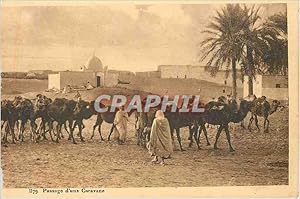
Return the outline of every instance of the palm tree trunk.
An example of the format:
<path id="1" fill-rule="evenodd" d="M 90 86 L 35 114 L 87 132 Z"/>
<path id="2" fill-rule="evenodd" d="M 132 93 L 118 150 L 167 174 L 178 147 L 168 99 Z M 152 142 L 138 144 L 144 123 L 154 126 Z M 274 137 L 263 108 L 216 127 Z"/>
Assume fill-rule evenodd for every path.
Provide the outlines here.
<path id="1" fill-rule="evenodd" d="M 236 99 L 237 95 L 237 82 L 236 84 L 237 78 L 236 64 L 236 60 L 234 57 L 232 60 L 232 95 L 233 99 Z"/>
<path id="2" fill-rule="evenodd" d="M 248 67 L 248 93 L 249 95 L 253 95 L 253 84 L 254 68 L 254 62 L 253 58 L 252 49 L 251 47 L 247 46 L 247 54 L 248 64 L 249 62 Z"/>
<path id="3" fill-rule="evenodd" d="M 248 93 L 249 95 L 253 95 L 253 77 L 252 76 L 248 76 Z"/>

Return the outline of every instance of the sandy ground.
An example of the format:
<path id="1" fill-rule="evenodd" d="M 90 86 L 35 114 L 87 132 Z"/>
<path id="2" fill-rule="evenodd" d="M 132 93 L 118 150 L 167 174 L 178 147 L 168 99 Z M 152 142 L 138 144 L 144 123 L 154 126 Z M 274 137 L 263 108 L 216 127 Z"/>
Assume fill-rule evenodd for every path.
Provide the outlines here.
<path id="1" fill-rule="evenodd" d="M 4 187 L 9 188 L 50 187 L 160 187 L 174 186 L 180 187 L 193 186 L 246 185 L 279 185 L 288 184 L 288 110 L 274 113 L 270 118 L 270 133 L 243 130 L 237 125 L 231 125 L 231 135 L 233 146 L 237 151 L 230 153 L 224 133 L 219 137 L 219 150 L 214 150 L 212 146 L 207 146 L 203 136 L 201 140 L 202 149 L 199 151 L 195 145 L 188 149 L 187 129 L 182 129 L 183 145 L 186 151 L 182 152 L 176 150 L 171 160 L 166 161 L 166 166 L 150 163 L 151 159 L 146 150 L 136 145 L 136 139 L 134 135 L 134 125 L 130 123 L 129 137 L 126 145 L 118 145 L 113 142 L 99 141 L 99 133 L 95 136 L 93 140 L 89 140 L 93 123 L 95 122 L 95 117 L 85 122 L 86 126 L 84 130 L 85 143 L 80 143 L 75 145 L 63 138 L 59 144 L 48 141 L 44 141 L 40 143 L 31 143 L 27 134 L 25 142 L 14 145 L 9 143 L 7 147 L 2 146 L 2 166 L 4 174 Z M 213 145 L 216 129 L 208 129 L 209 139 Z M 106 140 L 110 125 L 104 124 L 102 130 Z M 259 124 L 262 125 L 262 119 Z"/>

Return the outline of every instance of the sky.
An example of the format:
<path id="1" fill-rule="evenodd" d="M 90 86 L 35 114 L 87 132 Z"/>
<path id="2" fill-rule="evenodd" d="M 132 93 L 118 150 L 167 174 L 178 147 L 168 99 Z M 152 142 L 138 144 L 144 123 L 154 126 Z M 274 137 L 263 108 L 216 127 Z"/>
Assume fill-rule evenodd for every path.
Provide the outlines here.
<path id="1" fill-rule="evenodd" d="M 199 57 L 201 53 L 199 44 L 204 38 L 203 31 L 217 11 L 225 5 L 219 4 L 149 4 L 145 5 L 124 3 L 120 4 L 107 4 L 80 6 L 7 6 L 1 7 L 1 71 L 26 71 L 35 69 L 66 70 L 79 70 L 81 66 L 86 65 L 87 59 L 94 54 L 101 59 L 103 65 L 111 69 L 137 71 L 151 71 L 156 70 L 158 65 L 181 64 L 203 65 L 206 63 L 199 63 Z M 279 12 L 286 12 L 286 4 L 261 4 L 260 14 L 263 20 L 269 16 Z"/>

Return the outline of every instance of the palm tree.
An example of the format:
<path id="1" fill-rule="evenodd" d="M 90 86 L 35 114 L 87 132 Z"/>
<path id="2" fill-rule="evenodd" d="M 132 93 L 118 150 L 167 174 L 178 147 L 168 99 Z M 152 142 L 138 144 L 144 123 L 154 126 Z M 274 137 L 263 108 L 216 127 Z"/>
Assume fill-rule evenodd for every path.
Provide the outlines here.
<path id="1" fill-rule="evenodd" d="M 246 74 L 249 78 L 249 94 L 253 94 L 253 80 L 257 73 L 265 73 L 276 74 L 280 73 L 287 74 L 287 22 L 286 13 L 276 14 L 268 18 L 266 22 L 262 24 L 257 23 L 260 19 L 259 12 L 260 8 L 256 8 L 253 5 L 250 9 L 246 6 L 242 7 L 238 4 L 233 5 L 227 5 L 221 12 L 217 12 L 217 16 L 213 18 L 214 20 L 207 28 L 204 32 L 209 34 L 210 36 L 201 43 L 205 53 L 200 60 L 202 61 L 210 56 L 207 66 L 214 75 L 223 64 L 227 69 L 231 67 L 233 86 L 232 91 L 234 99 L 236 96 L 236 63 L 240 61 L 241 65 L 242 78 Z"/>
<path id="2" fill-rule="evenodd" d="M 266 22 L 261 25 L 256 26 L 255 24 L 259 18 L 258 14 L 259 8 L 255 10 L 253 6 L 250 10 L 245 5 L 244 9 L 247 14 L 248 12 L 249 20 L 249 29 L 244 31 L 247 33 L 245 34 L 246 56 L 242 60 L 242 71 L 243 75 L 247 75 L 249 79 L 248 86 L 249 84 L 249 94 L 253 94 L 253 79 L 256 73 L 265 74 L 286 74 L 287 72 L 288 61 L 287 54 L 288 56 L 287 47 L 287 22 L 286 13 L 276 14 L 268 18 Z"/>
<path id="3" fill-rule="evenodd" d="M 262 62 L 265 64 L 265 68 L 263 68 L 265 73 L 274 74 L 281 74 L 286 75 L 288 68 L 288 49 L 287 16 L 287 12 L 271 15 L 263 25 L 263 33 L 267 39 L 268 45 L 269 47 L 262 58 Z"/>
<path id="4" fill-rule="evenodd" d="M 258 22 L 260 18 L 260 16 L 258 15 L 260 8 L 255 8 L 255 5 L 250 8 L 244 5 L 243 10 L 245 15 L 248 16 L 247 26 L 245 26 L 244 35 L 244 41 L 245 49 L 244 54 L 242 57 L 241 64 L 241 68 L 242 76 L 247 75 L 248 77 L 248 92 L 249 94 L 253 94 L 253 78 L 254 80 L 256 74 L 259 69 L 260 65 L 258 64 L 257 57 L 261 57 L 263 55 L 267 48 L 267 43 L 263 40 L 264 35 L 262 33 L 262 26 L 258 24 Z"/>
<path id="5" fill-rule="evenodd" d="M 232 76 L 232 95 L 235 99 L 237 95 L 236 89 L 237 85 L 236 86 L 237 75 L 236 64 L 240 61 L 243 54 L 245 41 L 244 42 L 244 37 L 245 31 L 249 26 L 249 18 L 239 4 L 227 4 L 221 11 L 217 11 L 217 16 L 213 18 L 213 21 L 209 24 L 204 32 L 209 34 L 209 37 L 200 43 L 205 53 L 201 58 L 201 62 L 202 61 L 209 58 L 206 65 L 212 71 L 218 71 L 224 65 L 227 69 L 231 68 Z"/>

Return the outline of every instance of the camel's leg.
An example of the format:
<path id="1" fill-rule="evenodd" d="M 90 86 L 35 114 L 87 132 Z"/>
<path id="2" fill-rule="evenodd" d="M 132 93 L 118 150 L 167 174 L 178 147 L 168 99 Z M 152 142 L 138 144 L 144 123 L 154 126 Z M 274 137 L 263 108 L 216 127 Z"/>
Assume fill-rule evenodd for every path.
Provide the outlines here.
<path id="1" fill-rule="evenodd" d="M 264 132 L 268 133 L 269 131 L 269 123 L 268 116 L 265 116 L 264 119 Z"/>
<path id="2" fill-rule="evenodd" d="M 144 132 L 142 132 L 142 136 L 143 146 L 145 149 L 147 146 L 147 144 L 150 140 L 150 131 L 149 133 L 148 128 L 147 125 L 144 129 Z"/>
<path id="3" fill-rule="evenodd" d="M 21 142 L 22 137 L 21 132 L 21 124 L 18 119 L 16 122 L 16 124 L 18 132 L 18 138 Z"/>
<path id="4" fill-rule="evenodd" d="M 112 134 L 115 127 L 114 123 L 111 128 L 110 133 L 108 137 L 108 141 L 110 141 L 111 134 Z M 100 126 L 100 125 L 99 124 L 99 126 Z"/>
<path id="5" fill-rule="evenodd" d="M 7 140 L 8 132 L 11 132 L 12 140 L 12 144 L 15 144 L 16 139 L 14 131 L 14 121 L 10 120 L 6 122 L 8 123 L 7 124 L 6 126 L 4 135 L 5 137 L 5 142 L 9 142 Z"/>
<path id="6" fill-rule="evenodd" d="M 54 142 L 53 135 L 52 137 L 53 126 L 53 122 L 51 121 L 49 121 L 49 134 L 52 142 Z"/>
<path id="7" fill-rule="evenodd" d="M 267 123 L 267 127 L 266 131 L 268 134 L 269 130 L 269 122 L 268 118 L 266 119 Z"/>
<path id="8" fill-rule="evenodd" d="M 46 132 L 46 121 L 43 121 L 42 126 L 43 131 L 42 134 L 43 140 L 48 140 L 46 136 L 47 130 Z M 48 131 L 50 135 L 50 125 L 51 121 L 49 121 L 47 122 L 48 124 L 49 130 Z"/>
<path id="9" fill-rule="evenodd" d="M 64 128 L 68 135 L 70 135 L 70 133 L 67 126 L 66 121 L 64 124 Z M 62 136 L 63 138 L 63 135 Z"/>
<path id="10" fill-rule="evenodd" d="M 33 113 L 32 115 L 31 113 L 30 118 L 31 132 L 33 136 L 31 137 L 33 137 L 33 141 L 37 141 L 36 138 L 37 136 L 38 138 L 37 132 L 38 134 L 37 129 L 38 127 L 35 121 L 36 119 Z"/>
<path id="11" fill-rule="evenodd" d="M 1 131 L 3 129 L 4 125 L 6 122 L 7 121 L 3 121 L 1 125 Z"/>
<path id="12" fill-rule="evenodd" d="M 60 129 L 61 125 L 62 124 L 57 124 L 56 129 L 58 139 L 61 139 L 60 133 L 61 127 Z"/>
<path id="13" fill-rule="evenodd" d="M 58 128 L 59 132 L 59 139 L 65 138 L 64 137 L 62 132 L 62 128 L 65 123 L 59 125 L 59 130 Z"/>
<path id="14" fill-rule="evenodd" d="M 140 129 L 136 129 L 135 127 L 136 131 L 137 143 L 138 146 L 142 145 L 141 144 L 141 136 Z"/>
<path id="15" fill-rule="evenodd" d="M 210 142 L 209 142 L 207 134 L 207 131 L 204 124 L 203 127 L 202 126 L 204 133 L 207 143 L 207 146 L 210 146 Z"/>
<path id="16" fill-rule="evenodd" d="M 60 139 L 64 138 L 64 136 L 62 132 L 62 128 L 65 124 L 66 123 L 59 125 L 59 133 L 60 131 L 59 135 Z"/>
<path id="17" fill-rule="evenodd" d="M 228 127 L 228 123 L 225 127 L 225 130 L 227 139 L 229 146 L 230 152 L 233 152 L 234 150 L 231 144 L 230 135 L 230 133 Z"/>
<path id="18" fill-rule="evenodd" d="M 69 122 L 70 136 L 70 140 L 71 138 L 73 142 L 73 144 L 78 144 L 76 142 L 73 134 L 73 130 L 72 125 L 73 127 L 73 121 L 71 120 L 67 121 Z"/>
<path id="19" fill-rule="evenodd" d="M 59 128 L 60 130 L 59 126 L 63 124 L 60 123 L 57 123 L 56 130 L 57 130 L 56 134 L 56 138 L 55 142 L 58 143 L 59 143 L 60 135 Z"/>
<path id="20" fill-rule="evenodd" d="M 180 148 L 181 151 L 185 151 L 182 147 L 180 134 L 180 130 L 181 129 L 177 128 L 175 129 L 177 138 Z"/>
<path id="21" fill-rule="evenodd" d="M 216 136 L 215 142 L 214 145 L 214 149 L 218 149 L 217 144 L 220 134 L 224 127 L 223 126 L 222 124 L 218 129 Z"/>
<path id="22" fill-rule="evenodd" d="M 196 142 L 197 146 L 199 150 L 201 149 L 200 146 L 199 140 L 197 138 L 197 132 L 198 128 L 194 128 L 193 130 L 194 132 L 193 136 L 194 134 L 194 138 Z"/>
<path id="23" fill-rule="evenodd" d="M 98 126 L 98 130 L 101 142 L 102 141 L 104 141 L 104 138 L 102 136 L 101 127 L 103 120 Z M 111 129 L 111 133 L 113 130 L 114 129 Z"/>
<path id="24" fill-rule="evenodd" d="M 11 133 L 12 139 L 12 143 L 15 144 L 17 140 L 15 134 L 14 130 L 14 126 L 15 122 L 13 121 L 8 121 L 8 126 Z"/>
<path id="25" fill-rule="evenodd" d="M 76 120 L 75 121 L 72 128 L 73 129 L 73 133 L 74 135 L 74 131 L 77 126 L 78 126 L 79 129 L 79 125 Z M 80 132 L 78 132 L 77 135 L 77 137 L 80 137 Z"/>
<path id="26" fill-rule="evenodd" d="M 65 124 L 60 124 L 58 125 L 57 126 L 57 134 L 60 140 L 61 139 L 64 137 L 62 133 L 62 129 L 61 131 L 63 125 Z"/>
<path id="27" fill-rule="evenodd" d="M 248 128 L 251 133 L 251 125 L 254 119 L 254 117 L 252 113 L 250 120 L 249 121 Z"/>
<path id="28" fill-rule="evenodd" d="M 25 123 L 27 122 L 22 120 L 21 122 L 20 131 L 21 142 L 25 141 L 24 140 Z"/>
<path id="29" fill-rule="evenodd" d="M 90 139 L 93 139 L 94 135 L 94 132 L 97 126 L 98 126 L 98 122 L 96 122 L 96 123 L 93 127 L 92 135 L 91 135 Z"/>
<path id="30" fill-rule="evenodd" d="M 7 124 L 5 127 L 5 132 L 3 138 L 2 137 L 3 143 L 8 143 L 8 138 L 7 140 L 8 134 L 8 133 L 10 130 L 8 122 L 9 123 L 8 121 Z"/>
<path id="31" fill-rule="evenodd" d="M 200 140 L 200 136 L 202 132 L 203 126 L 204 125 L 200 125 L 198 128 L 197 139 L 199 143 L 201 143 Z"/>
<path id="32" fill-rule="evenodd" d="M 41 128 L 43 121 L 42 119 L 37 126 L 37 127 L 36 131 L 38 135 L 42 134 L 39 132 L 41 132 Z"/>
<path id="33" fill-rule="evenodd" d="M 6 123 L 6 121 L 3 122 L 1 126 L 1 140 L 2 140 L 2 142 L 4 142 L 4 138 L 5 138 L 6 130 L 8 128 L 6 124 L 4 131 L 3 130 L 4 125 Z M 3 132 L 5 132 L 3 133 Z"/>
<path id="34" fill-rule="evenodd" d="M 173 148 L 176 149 L 176 147 L 174 139 L 174 128 L 173 127 L 171 128 L 170 129 L 171 136 Z"/>
<path id="35" fill-rule="evenodd" d="M 189 126 L 189 135 L 188 140 L 190 140 L 189 147 L 191 147 L 193 143 L 193 133 L 194 135 L 193 130 L 194 130 L 193 127 Z M 196 136 L 197 138 L 197 135 Z M 197 143 L 197 140 L 196 141 Z"/>
<path id="36" fill-rule="evenodd" d="M 256 114 L 254 118 L 255 120 L 255 124 L 258 130 L 259 132 L 260 130 L 260 128 L 259 127 L 257 115 Z"/>
<path id="37" fill-rule="evenodd" d="M 82 142 L 86 142 L 84 140 L 84 137 L 82 135 L 83 126 L 84 126 L 82 122 L 83 121 L 78 121 L 80 122 L 77 122 L 79 130 L 79 136 Z"/>
<path id="38" fill-rule="evenodd" d="M 246 129 L 244 122 L 246 121 L 242 120 L 241 123 L 240 123 L 242 128 L 245 129 Z"/>

